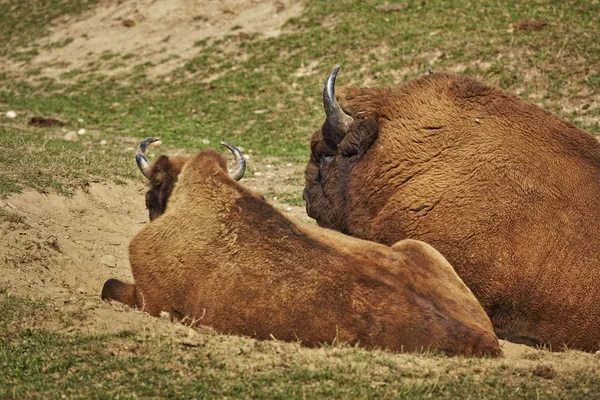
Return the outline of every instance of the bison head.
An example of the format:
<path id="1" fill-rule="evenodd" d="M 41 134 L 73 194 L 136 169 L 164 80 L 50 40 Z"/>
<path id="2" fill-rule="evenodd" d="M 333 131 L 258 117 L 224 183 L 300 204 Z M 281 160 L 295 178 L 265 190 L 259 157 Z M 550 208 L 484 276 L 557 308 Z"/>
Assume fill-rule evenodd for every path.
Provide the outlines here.
<path id="1" fill-rule="evenodd" d="M 149 219 L 153 220 L 164 213 L 166 209 L 168 200 L 177 180 L 178 176 L 186 162 L 192 157 L 190 156 L 172 156 L 174 157 L 160 156 L 151 166 L 147 159 L 145 153 L 149 145 L 159 140 L 159 138 L 150 138 L 140 143 L 136 156 L 136 161 L 139 168 L 142 173 L 149 181 L 150 188 L 146 195 L 146 206 L 149 212 Z M 226 147 L 234 154 L 236 162 L 236 166 L 230 174 L 232 179 L 239 180 L 243 177 L 246 167 L 246 163 L 241 151 L 234 146 L 225 142 L 220 143 Z"/>
<path id="2" fill-rule="evenodd" d="M 345 220 L 348 213 L 347 192 L 348 178 L 355 163 L 362 157 L 375 141 L 378 135 L 378 124 L 376 116 L 361 110 L 352 110 L 349 104 L 350 109 L 346 113 L 337 101 L 335 93 L 335 81 L 340 67 L 336 66 L 330 75 L 323 90 L 323 103 L 326 115 L 326 120 L 321 129 L 314 133 L 311 140 L 311 155 L 305 171 L 305 189 L 303 195 L 306 205 L 307 214 L 317 221 L 319 225 L 348 233 L 348 228 Z"/>

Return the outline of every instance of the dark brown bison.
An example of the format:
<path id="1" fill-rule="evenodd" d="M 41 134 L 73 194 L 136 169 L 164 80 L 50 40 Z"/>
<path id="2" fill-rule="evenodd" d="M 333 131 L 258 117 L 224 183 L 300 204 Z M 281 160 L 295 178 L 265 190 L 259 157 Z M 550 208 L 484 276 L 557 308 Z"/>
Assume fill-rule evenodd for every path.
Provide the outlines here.
<path id="1" fill-rule="evenodd" d="M 425 243 L 412 240 L 401 241 L 390 247 L 349 237 L 323 228 L 296 225 L 261 198 L 235 181 L 243 175 L 243 165 L 238 165 L 232 177 L 227 173 L 225 159 L 215 151 L 207 150 L 193 156 L 173 158 L 161 157 L 150 167 L 142 152 L 154 138 L 142 144 L 138 164 L 151 183 L 147 198 L 153 220 L 130 242 L 129 255 L 135 286 L 112 279 L 106 282 L 102 291 L 102 299 L 113 299 L 141 309 L 155 316 L 164 311 L 178 319 L 186 317 L 224 333 L 240 334 L 262 339 L 276 338 L 287 341 L 299 341 L 308 346 L 343 341 L 371 348 L 378 347 L 400 352 L 425 349 L 443 352 L 450 355 L 499 355 L 500 349 L 489 319 L 475 298 L 440 253 Z M 231 145 L 227 145 L 241 162 L 241 153 Z"/>
<path id="2" fill-rule="evenodd" d="M 595 138 L 573 125 L 516 96 L 465 77 L 441 73 L 424 76 L 401 86 L 370 88 L 345 87 L 335 96 L 334 85 L 338 67 L 334 70 L 324 89 L 325 123 L 312 137 L 310 159 L 306 167 L 304 196 L 308 213 L 321 226 L 389 245 L 408 237 L 428 242 L 445 256 L 482 304 L 491 319 L 498 337 L 531 345 L 546 345 L 557 351 L 566 347 L 592 351 L 600 347 L 600 146 Z"/>

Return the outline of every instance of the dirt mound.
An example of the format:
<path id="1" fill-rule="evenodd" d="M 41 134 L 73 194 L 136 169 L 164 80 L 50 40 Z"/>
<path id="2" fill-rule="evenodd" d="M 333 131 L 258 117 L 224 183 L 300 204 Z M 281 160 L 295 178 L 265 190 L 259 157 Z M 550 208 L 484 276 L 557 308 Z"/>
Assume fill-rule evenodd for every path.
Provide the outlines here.
<path id="1" fill-rule="evenodd" d="M 93 184 L 85 191 L 78 191 L 72 198 L 30 191 L 10 197 L 7 201 L 0 201 L 0 208 L 4 213 L 2 225 L 3 234 L 0 240 L 0 247 L 4 249 L 1 266 L 3 278 L 10 287 L 20 293 L 41 297 L 59 298 L 88 294 L 96 297 L 105 279 L 112 275 L 125 279 L 132 279 L 128 270 L 127 245 L 131 237 L 145 224 L 148 217 L 144 205 L 144 185 L 121 186 Z"/>
<path id="2" fill-rule="evenodd" d="M 197 53 L 196 43 L 207 38 L 219 38 L 229 34 L 243 35 L 258 34 L 264 37 L 274 37 L 279 35 L 285 22 L 291 18 L 300 15 L 303 9 L 303 3 L 291 0 L 205 0 L 201 1 L 187 0 L 145 0 L 123 1 L 112 0 L 99 2 L 98 6 L 74 20 L 61 21 L 53 30 L 52 34 L 40 42 L 39 54 L 32 62 L 43 66 L 41 73 L 46 76 L 58 76 L 66 71 L 78 69 L 85 70 L 96 63 L 111 60 L 112 68 L 102 68 L 102 74 L 115 74 L 133 71 L 135 65 L 153 63 L 145 71 L 151 76 L 162 75 L 182 65 Z M 115 64 L 115 60 L 123 61 Z"/>

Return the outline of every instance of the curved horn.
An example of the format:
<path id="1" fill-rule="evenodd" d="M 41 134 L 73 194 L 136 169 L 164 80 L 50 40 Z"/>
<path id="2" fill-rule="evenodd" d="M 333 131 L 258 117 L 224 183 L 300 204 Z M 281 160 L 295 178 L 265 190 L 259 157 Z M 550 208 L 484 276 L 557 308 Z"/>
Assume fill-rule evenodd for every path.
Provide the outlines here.
<path id="1" fill-rule="evenodd" d="M 230 173 L 230 177 L 238 181 L 244 176 L 246 168 L 246 162 L 241 151 L 236 147 L 228 143 L 221 140 L 220 144 L 226 147 L 234 154 L 237 165 L 234 171 Z"/>
<path id="2" fill-rule="evenodd" d="M 148 146 L 152 143 L 159 141 L 160 139 L 156 137 L 150 138 L 143 141 L 139 144 L 138 149 L 136 155 L 136 161 L 139 168 L 142 174 L 148 179 L 150 179 L 150 172 L 151 168 L 145 154 Z"/>
<path id="3" fill-rule="evenodd" d="M 434 75 L 435 73 L 432 68 L 433 67 L 429 67 L 428 71 L 429 75 Z"/>
<path id="4" fill-rule="evenodd" d="M 323 91 L 323 104 L 327 120 L 340 136 L 345 136 L 351 126 L 354 122 L 354 119 L 343 111 L 337 101 L 335 95 L 335 82 L 338 72 L 341 66 L 337 65 L 328 78 Z"/>

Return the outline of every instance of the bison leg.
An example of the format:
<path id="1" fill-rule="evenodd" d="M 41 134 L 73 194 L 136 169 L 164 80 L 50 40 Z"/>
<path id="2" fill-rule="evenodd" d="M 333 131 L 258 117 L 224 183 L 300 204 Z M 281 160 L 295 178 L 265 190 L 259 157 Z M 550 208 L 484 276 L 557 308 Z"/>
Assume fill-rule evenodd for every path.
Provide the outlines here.
<path id="1" fill-rule="evenodd" d="M 116 279 L 110 279 L 105 282 L 102 290 L 101 297 L 104 300 L 115 300 L 125 304 L 131 307 L 137 307 L 136 296 L 136 289 L 135 285 L 130 284 L 122 282 Z"/>

